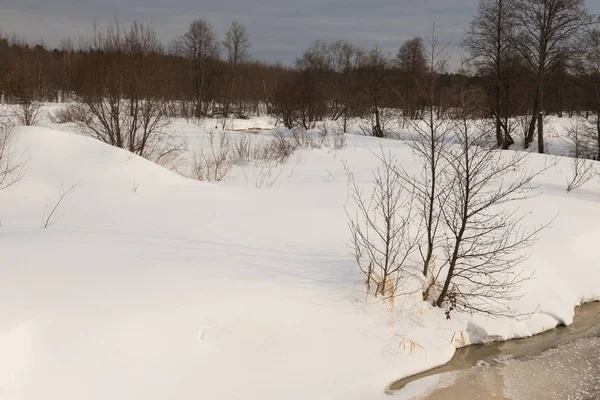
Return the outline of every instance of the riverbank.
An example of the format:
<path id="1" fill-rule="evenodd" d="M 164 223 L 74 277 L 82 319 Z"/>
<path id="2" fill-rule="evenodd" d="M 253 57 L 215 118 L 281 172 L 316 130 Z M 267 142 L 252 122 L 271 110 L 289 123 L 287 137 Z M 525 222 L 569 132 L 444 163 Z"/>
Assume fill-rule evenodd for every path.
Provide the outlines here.
<path id="1" fill-rule="evenodd" d="M 575 309 L 575 316 L 572 325 L 558 327 L 531 337 L 487 344 L 473 345 L 458 349 L 450 362 L 440 367 L 394 382 L 385 391 L 404 399 L 450 400 L 491 399 L 533 399 L 594 398 L 593 395 L 600 395 L 600 302 L 596 301 L 583 304 Z"/>

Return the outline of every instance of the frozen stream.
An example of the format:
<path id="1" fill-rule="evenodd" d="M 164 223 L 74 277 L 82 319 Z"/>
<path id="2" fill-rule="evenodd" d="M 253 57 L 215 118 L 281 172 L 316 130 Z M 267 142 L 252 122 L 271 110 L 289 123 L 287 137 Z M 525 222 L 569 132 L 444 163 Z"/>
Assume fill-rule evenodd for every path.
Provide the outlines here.
<path id="1" fill-rule="evenodd" d="M 453 399 L 498 399 L 529 400 L 576 399 L 585 400 L 600 399 L 600 302 L 586 304 L 577 308 L 574 322 L 571 326 L 558 328 L 530 338 L 468 347 L 458 350 L 452 360 L 444 366 L 399 381 L 390 386 L 390 390 L 399 390 L 398 395 L 405 398 L 454 400 Z M 416 397 L 410 393 L 419 393 Z"/>

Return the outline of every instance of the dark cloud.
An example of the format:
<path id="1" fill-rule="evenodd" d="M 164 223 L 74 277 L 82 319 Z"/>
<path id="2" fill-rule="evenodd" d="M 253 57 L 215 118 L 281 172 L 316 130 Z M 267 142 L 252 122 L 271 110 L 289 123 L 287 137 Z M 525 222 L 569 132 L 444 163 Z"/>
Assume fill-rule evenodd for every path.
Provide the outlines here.
<path id="1" fill-rule="evenodd" d="M 272 61 L 279 60 L 289 64 L 315 39 L 333 40 L 344 39 L 364 47 L 378 46 L 384 51 L 395 52 L 402 42 L 414 36 L 430 36 L 434 20 L 442 42 L 453 42 L 447 49 L 453 55 L 452 65 L 458 65 L 460 50 L 460 39 L 477 7 L 478 0 L 242 0 L 43 0 L 0 0 L 0 29 L 5 33 L 12 33 L 31 41 L 43 40 L 48 46 L 56 46 L 63 37 L 70 37 L 76 41 L 79 36 L 91 33 L 95 21 L 100 25 L 110 24 L 117 14 L 121 23 L 127 23 L 134 19 L 152 24 L 165 44 L 175 36 L 183 32 L 190 21 L 201 17 L 210 20 L 221 34 L 225 32 L 233 19 L 238 19 L 247 26 L 254 44 L 252 53 L 255 58 Z M 593 11 L 600 9 L 600 0 L 588 1 L 589 8 Z"/>

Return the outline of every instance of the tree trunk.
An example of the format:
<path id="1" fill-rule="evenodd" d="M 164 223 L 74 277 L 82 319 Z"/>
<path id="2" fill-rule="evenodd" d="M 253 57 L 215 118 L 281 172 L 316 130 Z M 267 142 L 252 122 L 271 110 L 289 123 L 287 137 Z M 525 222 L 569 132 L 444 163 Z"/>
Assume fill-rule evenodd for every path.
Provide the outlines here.
<path id="1" fill-rule="evenodd" d="M 380 120 L 379 109 L 377 101 L 375 101 L 374 109 L 375 119 L 375 125 L 373 128 L 373 136 L 380 138 L 383 138 L 383 131 L 381 127 Z"/>
<path id="2" fill-rule="evenodd" d="M 533 141 L 535 134 L 537 115 L 539 111 L 540 95 L 540 89 L 539 82 L 536 86 L 536 92 L 532 112 L 532 116 L 529 127 L 527 135 L 525 139 L 525 148 L 529 148 L 529 146 Z"/>
<path id="3" fill-rule="evenodd" d="M 497 144 L 498 148 L 504 148 L 504 141 L 502 129 L 501 124 L 500 117 L 497 109 L 495 118 L 496 132 Z"/>
<path id="4" fill-rule="evenodd" d="M 597 160 L 600 160 L 600 100 L 597 105 L 597 109 L 596 128 L 596 132 L 598 145 L 598 149 Z"/>
<path id="5" fill-rule="evenodd" d="M 459 233 L 456 238 L 455 246 L 454 247 L 452 256 L 449 264 L 449 268 L 443 288 L 435 304 L 437 307 L 441 307 L 442 303 L 444 302 L 448 292 L 450 284 L 454 275 L 454 271 L 458 258 L 458 254 L 462 240 L 465 230 L 466 224 L 466 220 L 463 215 L 463 220 Z"/>
<path id="6" fill-rule="evenodd" d="M 544 146 L 543 125 L 543 112 L 538 113 L 538 152 L 541 154 L 545 153 L 544 152 Z"/>
<path id="7" fill-rule="evenodd" d="M 500 37 L 501 33 L 499 28 L 498 36 L 497 51 L 496 73 L 496 77 L 495 108 L 495 121 L 497 144 L 498 148 L 504 148 L 504 142 L 503 137 L 500 117 L 501 113 L 501 106 L 502 102 L 501 97 L 501 89 L 502 85 L 501 66 L 500 60 L 501 52 L 501 48 Z"/>

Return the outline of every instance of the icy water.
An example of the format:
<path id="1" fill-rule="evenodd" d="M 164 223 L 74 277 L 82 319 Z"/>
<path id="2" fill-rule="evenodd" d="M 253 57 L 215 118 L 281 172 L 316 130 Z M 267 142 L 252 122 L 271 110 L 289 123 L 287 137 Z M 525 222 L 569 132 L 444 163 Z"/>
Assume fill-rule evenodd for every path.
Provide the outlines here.
<path id="1" fill-rule="evenodd" d="M 431 400 L 476 399 L 551 400 L 555 399 L 584 400 L 600 400 L 600 302 L 586 304 L 577 308 L 574 323 L 568 327 L 561 327 L 530 338 L 485 345 L 472 346 L 457 350 L 453 359 L 447 365 L 399 381 L 390 386 L 390 390 L 398 390 L 422 378 L 435 376 L 437 383 L 426 393 L 416 398 Z"/>

